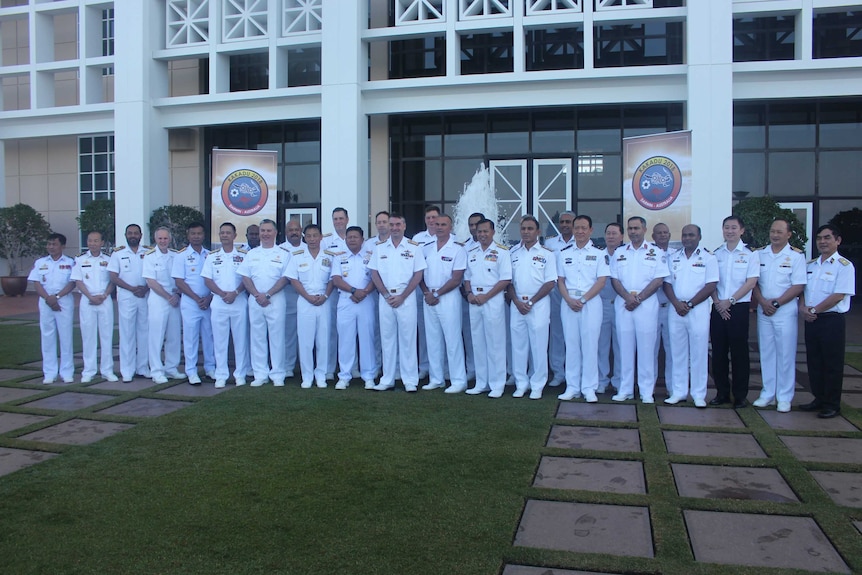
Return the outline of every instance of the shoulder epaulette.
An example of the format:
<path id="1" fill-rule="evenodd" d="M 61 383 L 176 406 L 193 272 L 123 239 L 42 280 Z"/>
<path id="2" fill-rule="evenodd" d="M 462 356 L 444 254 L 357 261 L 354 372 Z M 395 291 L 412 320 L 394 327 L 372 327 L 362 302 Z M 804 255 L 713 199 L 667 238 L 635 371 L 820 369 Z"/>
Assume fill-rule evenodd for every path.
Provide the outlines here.
<path id="1" fill-rule="evenodd" d="M 701 249 L 708 254 L 712 255 L 713 252 L 704 247 L 701 248 Z"/>
<path id="2" fill-rule="evenodd" d="M 850 261 L 842 257 L 839 257 L 838 259 L 839 263 L 840 263 L 845 266 L 850 265 Z"/>
<path id="3" fill-rule="evenodd" d="M 222 251 L 222 248 L 220 247 L 218 248 L 216 248 L 209 251 L 209 254 L 213 254 L 218 253 Z"/>
<path id="4" fill-rule="evenodd" d="M 815 263 L 818 259 L 818 257 L 815 257 L 807 261 L 808 264 Z"/>
<path id="5" fill-rule="evenodd" d="M 720 247 L 714 248 L 716 249 L 712 251 L 719 251 L 717 250 L 721 249 L 722 246 L 718 246 Z M 722 245 L 724 245 L 723 243 Z"/>
<path id="6" fill-rule="evenodd" d="M 388 240 L 379 240 L 374 244 L 376 245 L 380 245 L 386 242 Z"/>
<path id="7" fill-rule="evenodd" d="M 303 253 L 304 253 L 305 250 L 303 249 L 297 249 L 299 250 L 294 250 L 294 251 L 290 253 L 293 255 L 299 255 Z M 289 251 L 287 250 L 285 249 L 285 251 Z"/>
<path id="8" fill-rule="evenodd" d="M 239 252 L 244 254 L 248 253 L 249 250 L 243 247 L 238 247 L 234 248 Z"/>
<path id="9" fill-rule="evenodd" d="M 324 253 L 327 255 L 334 256 L 332 257 L 337 256 L 344 252 L 334 252 L 330 250 L 324 250 Z"/>
<path id="10" fill-rule="evenodd" d="M 498 247 L 507 251 L 509 251 L 510 248 L 499 243 L 495 241 L 494 244 Z"/>
<path id="11" fill-rule="evenodd" d="M 477 243 L 476 245 L 475 245 L 471 248 L 468 251 L 472 252 L 473 251 L 481 248 L 481 245 Z"/>
<path id="12" fill-rule="evenodd" d="M 571 248 L 575 244 L 568 244 L 568 245 L 560 249 L 561 252 Z"/>
<path id="13" fill-rule="evenodd" d="M 791 249 L 796 252 L 798 253 L 802 253 L 804 252 L 800 249 L 793 246 L 791 246 Z"/>
<path id="14" fill-rule="evenodd" d="M 127 248 L 124 246 L 120 245 L 122 246 L 114 246 L 114 248 L 112 248 L 112 253 L 116 251 L 120 251 Z"/>
<path id="15" fill-rule="evenodd" d="M 284 247 L 280 245 L 276 247 L 278 247 L 284 251 L 287 252 L 289 252 L 289 249 Z"/>
<path id="16" fill-rule="evenodd" d="M 178 249 L 170 248 L 170 252 L 171 251 L 175 253 L 181 253 L 186 248 Z"/>
<path id="17" fill-rule="evenodd" d="M 330 232 L 325 234 L 324 235 L 323 233 L 322 238 L 326 238 L 331 236 L 334 235 Z"/>
<path id="18" fill-rule="evenodd" d="M 763 247 L 756 248 L 756 249 L 752 251 L 760 251 L 764 250 L 767 246 L 763 246 Z"/>
<path id="19" fill-rule="evenodd" d="M 548 251 L 553 252 L 554 252 L 554 250 L 548 247 L 543 245 L 542 247 Z"/>
<path id="20" fill-rule="evenodd" d="M 407 242 L 412 245 L 417 246 L 421 245 L 419 243 L 412 240 L 413 239 L 408 239 Z"/>
<path id="21" fill-rule="evenodd" d="M 750 252 L 752 252 L 754 251 L 750 246 L 746 245 L 742 246 Z"/>
<path id="22" fill-rule="evenodd" d="M 460 246 L 465 248 L 466 242 L 460 242 L 456 241 L 455 243 Z"/>
<path id="23" fill-rule="evenodd" d="M 157 248 L 155 246 L 146 251 L 144 255 L 149 255 L 155 252 Z"/>
<path id="24" fill-rule="evenodd" d="M 148 250 L 152 248 L 155 248 L 156 246 L 143 245 L 139 246 L 145 250 Z"/>

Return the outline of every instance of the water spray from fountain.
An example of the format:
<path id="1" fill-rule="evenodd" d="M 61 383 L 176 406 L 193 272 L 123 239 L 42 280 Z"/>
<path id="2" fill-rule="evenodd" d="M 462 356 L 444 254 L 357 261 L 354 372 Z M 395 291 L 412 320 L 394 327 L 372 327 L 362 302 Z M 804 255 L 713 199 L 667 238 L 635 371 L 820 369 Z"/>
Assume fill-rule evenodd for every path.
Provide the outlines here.
<path id="1" fill-rule="evenodd" d="M 504 230 L 505 224 L 505 215 L 500 213 L 494 188 L 492 184 L 490 170 L 481 162 L 479 167 L 468 184 L 465 184 L 464 189 L 454 208 L 454 230 L 460 242 L 470 238 L 468 223 L 469 216 L 473 213 L 483 213 L 486 218 L 495 222 L 496 230 L 495 241 L 505 245 L 507 240 Z"/>

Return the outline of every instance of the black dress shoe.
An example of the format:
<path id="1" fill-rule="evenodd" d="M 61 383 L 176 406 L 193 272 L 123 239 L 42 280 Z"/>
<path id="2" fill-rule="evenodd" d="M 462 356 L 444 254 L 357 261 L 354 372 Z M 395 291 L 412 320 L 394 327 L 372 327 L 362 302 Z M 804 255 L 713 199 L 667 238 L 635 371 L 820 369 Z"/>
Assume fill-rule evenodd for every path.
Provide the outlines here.
<path id="1" fill-rule="evenodd" d="M 826 419 L 833 418 L 840 415 L 840 411 L 835 409 L 829 408 L 824 408 L 818 413 L 817 417 L 822 419 Z"/>
<path id="2" fill-rule="evenodd" d="M 803 404 L 798 406 L 798 410 L 806 412 L 811 412 L 820 410 L 822 406 L 821 402 L 818 400 L 814 400 L 809 403 Z"/>
<path id="3" fill-rule="evenodd" d="M 730 403 L 730 399 L 729 397 L 721 396 L 716 396 L 716 397 L 712 399 L 709 403 L 709 405 L 717 406 L 720 405 Z"/>
<path id="4" fill-rule="evenodd" d="M 744 398 L 736 400 L 735 400 L 733 404 L 733 408 L 736 409 L 747 407 L 749 405 L 747 400 Z"/>

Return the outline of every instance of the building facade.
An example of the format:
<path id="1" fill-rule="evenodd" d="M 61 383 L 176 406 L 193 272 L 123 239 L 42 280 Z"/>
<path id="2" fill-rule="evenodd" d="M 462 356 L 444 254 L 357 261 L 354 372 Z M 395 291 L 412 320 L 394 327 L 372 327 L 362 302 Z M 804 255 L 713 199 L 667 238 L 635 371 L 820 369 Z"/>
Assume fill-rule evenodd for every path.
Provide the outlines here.
<path id="1" fill-rule="evenodd" d="M 500 199 L 510 217 L 534 212 L 550 232 L 555 214 L 566 208 L 593 216 L 597 236 L 606 223 L 622 219 L 622 137 L 685 129 L 692 130 L 693 221 L 703 227 L 706 246 L 721 243 L 720 223 L 737 199 L 768 194 L 801 210 L 815 227 L 862 200 L 862 2 L 839 0 L 145 0 L 124 3 L 101 0 L 0 0 L 2 107 L 0 114 L 0 204 L 28 203 L 44 213 L 54 229 L 68 235 L 71 249 L 79 236 L 74 217 L 93 199 L 115 197 L 118 232 L 130 222 L 146 223 L 153 208 L 169 203 L 189 205 L 209 213 L 210 152 L 214 147 L 276 150 L 279 158 L 279 219 L 289 210 L 316 210 L 326 228 L 332 207 L 346 206 L 353 222 L 366 228 L 375 211 L 392 208 L 408 215 L 409 233 L 420 231 L 424 204 L 442 204 L 448 212 L 480 163 L 490 167 Z"/>

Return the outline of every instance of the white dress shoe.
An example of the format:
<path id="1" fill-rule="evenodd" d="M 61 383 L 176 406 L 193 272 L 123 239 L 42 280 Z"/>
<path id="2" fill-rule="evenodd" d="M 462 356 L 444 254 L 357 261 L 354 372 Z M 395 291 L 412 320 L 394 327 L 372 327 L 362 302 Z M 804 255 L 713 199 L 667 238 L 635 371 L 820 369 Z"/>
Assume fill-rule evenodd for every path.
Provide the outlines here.
<path id="1" fill-rule="evenodd" d="M 385 391 L 390 390 L 394 388 L 394 385 L 388 385 L 381 383 L 376 384 L 373 389 L 377 391 Z"/>
<path id="2" fill-rule="evenodd" d="M 484 393 L 489 391 L 489 387 L 484 387 L 474 386 L 474 387 L 466 390 L 466 394 L 471 395 L 476 395 Z"/>
<path id="3" fill-rule="evenodd" d="M 548 386 L 553 387 L 557 387 L 561 385 L 565 380 L 564 378 L 558 377 L 554 377 L 548 384 Z"/>
<path id="4" fill-rule="evenodd" d="M 166 376 L 171 379 L 183 380 L 186 379 L 187 375 L 183 373 L 176 371 L 172 371 L 174 372 L 166 372 Z"/>
<path id="5" fill-rule="evenodd" d="M 206 377 L 210 378 L 210 379 L 214 380 L 218 379 L 215 377 L 215 372 L 214 370 L 210 370 L 205 372 Z"/>
<path id="6" fill-rule="evenodd" d="M 644 404 L 654 404 L 654 398 L 651 394 L 646 396 L 642 396 L 641 401 Z"/>
<path id="7" fill-rule="evenodd" d="M 537 400 L 542 398 L 542 391 L 532 391 L 529 396 L 529 399 L 533 400 Z"/>
<path id="8" fill-rule="evenodd" d="M 611 398 L 613 401 L 620 402 L 628 400 L 634 399 L 634 396 L 630 394 L 624 394 L 618 393 Z"/>
<path id="9" fill-rule="evenodd" d="M 246 379 L 242 377 L 238 377 L 240 378 L 235 378 L 235 384 L 237 387 L 246 385 Z"/>
<path id="10" fill-rule="evenodd" d="M 152 378 L 153 383 L 156 384 L 164 384 L 168 382 L 167 378 L 163 376 L 156 376 Z"/>
<path id="11" fill-rule="evenodd" d="M 444 393 L 449 394 L 455 394 L 464 392 L 467 388 L 466 389 L 466 385 L 452 385 L 444 390 Z"/>
<path id="12" fill-rule="evenodd" d="M 771 399 L 761 396 L 751 404 L 758 408 L 763 408 L 775 405 L 775 399 Z"/>
<path id="13" fill-rule="evenodd" d="M 226 380 L 224 379 L 217 379 L 216 378 L 214 387 L 217 388 L 224 388 L 226 385 Z"/>
<path id="14" fill-rule="evenodd" d="M 364 382 L 364 386 L 366 390 L 373 390 L 375 386 L 376 385 L 374 380 L 365 380 Z"/>
<path id="15" fill-rule="evenodd" d="M 309 389 L 313 386 L 313 382 L 311 381 L 302 381 L 300 387 L 303 389 Z"/>
<path id="16" fill-rule="evenodd" d="M 274 379 L 273 382 L 274 387 L 284 387 L 284 380 L 282 379 Z"/>
<path id="17" fill-rule="evenodd" d="M 201 382 L 201 380 L 197 373 L 193 373 L 188 376 L 188 383 L 191 385 L 199 385 Z"/>
<path id="18" fill-rule="evenodd" d="M 581 395 L 577 390 L 572 389 L 558 395 L 557 399 L 567 401 L 580 397 Z"/>
<path id="19" fill-rule="evenodd" d="M 705 399 L 694 399 L 694 404 L 696 408 L 706 408 L 707 406 Z"/>
<path id="20" fill-rule="evenodd" d="M 516 390 L 513 394 L 514 399 L 515 398 L 521 398 L 525 396 L 526 392 L 526 390 L 522 390 L 516 389 Z"/>
<path id="21" fill-rule="evenodd" d="M 113 373 L 109 373 L 107 374 L 103 374 L 104 379 L 110 382 L 115 382 L 119 381 L 119 378 Z"/>
<path id="22" fill-rule="evenodd" d="M 409 393 L 415 393 L 417 390 L 417 386 L 413 385 L 405 385 L 405 391 Z"/>
<path id="23" fill-rule="evenodd" d="M 267 379 L 256 379 L 251 382 L 250 386 L 253 387 L 258 387 L 262 386 L 266 383 Z"/>
<path id="24" fill-rule="evenodd" d="M 336 383 L 335 388 L 337 390 L 343 390 L 347 389 L 349 385 L 349 381 L 341 379 Z"/>
<path id="25" fill-rule="evenodd" d="M 687 398 L 673 395 L 664 400 L 664 403 L 672 405 L 678 404 L 678 403 L 686 401 L 686 399 Z"/>
<path id="26" fill-rule="evenodd" d="M 586 402 L 589 403 L 596 403 L 597 401 L 596 393 L 590 390 L 584 392 L 584 397 Z"/>
<path id="27" fill-rule="evenodd" d="M 432 390 L 444 387 L 444 383 L 429 383 L 427 384 L 422 386 L 423 391 L 424 390 Z"/>
<path id="28" fill-rule="evenodd" d="M 317 381 L 316 383 L 316 387 L 319 388 L 326 388 L 327 386 L 327 384 L 325 380 L 323 381 Z"/>
<path id="29" fill-rule="evenodd" d="M 503 395 L 503 391 L 501 390 L 495 390 L 490 392 L 489 391 L 488 397 L 491 398 L 497 399 L 502 397 Z"/>
<path id="30" fill-rule="evenodd" d="M 52 378 L 45 378 L 42 383 L 45 384 L 53 384 L 55 380 Z"/>
<path id="31" fill-rule="evenodd" d="M 781 413 L 787 413 L 791 411 L 791 402 L 781 401 L 777 403 L 777 411 Z"/>

